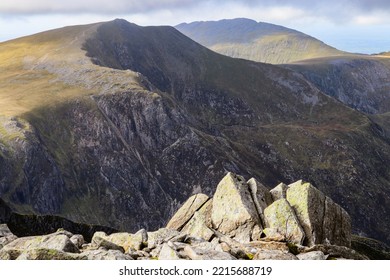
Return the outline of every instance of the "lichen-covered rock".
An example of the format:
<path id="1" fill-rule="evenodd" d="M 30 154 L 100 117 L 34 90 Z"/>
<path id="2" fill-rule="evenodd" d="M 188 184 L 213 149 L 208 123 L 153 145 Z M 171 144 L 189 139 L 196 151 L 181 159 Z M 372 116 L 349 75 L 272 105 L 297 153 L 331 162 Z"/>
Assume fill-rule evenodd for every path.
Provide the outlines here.
<path id="1" fill-rule="evenodd" d="M 93 245 L 94 245 L 98 248 L 102 248 L 106 250 L 116 250 L 121 252 L 124 253 L 125 251 L 123 247 L 118 245 L 103 238 L 101 237 L 97 236 L 93 238 Z"/>
<path id="2" fill-rule="evenodd" d="M 234 174 L 229 172 L 218 185 L 215 193 L 213 197 L 213 205 L 211 218 L 213 227 L 222 233 L 234 238 L 238 241 L 245 242 L 249 242 L 251 238 L 255 226 L 260 224 L 259 216 L 250 193 L 249 188 L 243 177 Z"/>
<path id="3" fill-rule="evenodd" d="M 316 188 L 309 183 L 299 181 L 290 185 L 287 191 L 287 200 L 293 208 L 306 236 L 304 241 L 304 245 L 311 246 L 315 244 L 331 244 L 350 247 L 351 241 L 351 221 L 347 212 Z"/>
<path id="4" fill-rule="evenodd" d="M 264 212 L 267 227 L 275 229 L 283 236 L 285 237 L 285 240 L 296 244 L 302 244 L 305 237 L 305 234 L 301 227 L 293 209 L 287 200 L 283 198 L 276 201 L 266 208 Z M 269 230 L 268 232 L 273 232 Z"/>
<path id="5" fill-rule="evenodd" d="M 197 249 L 190 246 L 186 246 L 184 249 L 184 253 L 192 260 L 235 260 L 237 259 L 230 254 L 226 252 L 222 252 L 214 250 L 203 250 L 199 248 Z"/>
<path id="6" fill-rule="evenodd" d="M 213 231 L 206 226 L 206 222 L 205 217 L 204 215 L 199 214 L 199 212 L 195 212 L 192 218 L 185 226 L 182 230 L 181 232 L 187 234 L 191 236 L 203 238 L 204 240 L 209 241 L 212 237 L 214 235 Z"/>
<path id="7" fill-rule="evenodd" d="M 272 197 L 273 201 L 274 201 L 278 200 L 282 198 L 286 198 L 286 192 L 288 188 L 287 184 L 281 183 L 274 188 L 270 190 L 270 193 Z"/>
<path id="8" fill-rule="evenodd" d="M 10 236 L 8 235 L 13 235 L 13 234 L 10 230 L 6 224 L 0 224 L 0 238 L 3 237 Z"/>
<path id="9" fill-rule="evenodd" d="M 254 178 L 251 178 L 247 183 L 254 203 L 257 211 L 260 217 L 260 221 L 263 228 L 265 227 L 264 210 L 266 208 L 273 202 L 273 199 L 268 189 Z"/>
<path id="10" fill-rule="evenodd" d="M 74 253 L 80 252 L 76 245 L 73 244 L 68 236 L 59 232 L 51 234 L 41 236 L 25 237 L 19 238 L 4 246 L 2 250 L 15 250 L 24 251 L 32 249 L 52 249 L 60 251 Z"/>
<path id="11" fill-rule="evenodd" d="M 175 237 L 180 235 L 180 233 L 176 230 L 165 228 L 160 228 L 159 230 L 152 232 L 148 232 L 148 247 L 149 249 L 153 249 L 167 241 L 171 240 Z"/>
<path id="12" fill-rule="evenodd" d="M 262 236 L 265 235 L 265 237 L 262 237 L 262 240 L 267 241 L 286 241 L 286 237 L 284 233 L 283 235 L 278 228 L 264 228 L 262 232 Z"/>
<path id="13" fill-rule="evenodd" d="M 92 239 L 92 243 L 96 243 L 96 239 L 102 238 L 123 248 L 126 253 L 129 249 L 138 250 L 139 250 L 144 247 L 147 246 L 148 236 L 146 230 L 142 229 L 137 232 L 138 233 L 133 234 L 125 232 L 114 233 L 109 235 L 107 235 L 103 232 L 96 232 L 93 237 Z"/>
<path id="14" fill-rule="evenodd" d="M 260 250 L 254 257 L 253 259 L 256 260 L 298 260 L 298 258 L 294 255 L 288 252 L 284 252 L 276 250 Z"/>
<path id="15" fill-rule="evenodd" d="M 70 241 L 74 244 L 79 248 L 81 248 L 85 243 L 84 237 L 82 235 L 78 234 L 74 235 L 70 238 Z"/>
<path id="16" fill-rule="evenodd" d="M 167 224 L 166 227 L 167 228 L 178 230 L 180 231 L 191 218 L 195 212 L 201 208 L 207 201 L 210 198 L 206 195 L 201 193 L 200 194 L 196 194 L 190 197 L 174 215 Z"/>
<path id="17" fill-rule="evenodd" d="M 351 234 L 352 230 L 351 225 L 351 219 L 348 213 L 341 207 L 337 204 L 330 198 L 326 196 L 324 210 L 325 213 L 323 223 L 323 237 L 324 241 L 321 243 L 329 242 L 330 244 L 351 247 Z"/>
<path id="18" fill-rule="evenodd" d="M 127 254 L 123 254 L 123 253 L 117 250 L 111 250 L 100 249 L 96 250 L 89 250 L 81 253 L 80 256 L 89 260 L 134 260 L 131 256 Z"/>
<path id="19" fill-rule="evenodd" d="M 159 260 L 179 260 L 180 258 L 175 250 L 169 246 L 169 245 L 165 243 L 162 247 L 158 257 Z"/>
<path id="20" fill-rule="evenodd" d="M 69 253 L 53 249 L 39 248 L 34 248 L 36 249 L 27 250 L 21 253 L 17 258 L 17 260 L 87 260 L 87 257 L 79 254 L 73 253 Z"/>
<path id="21" fill-rule="evenodd" d="M 326 260 L 327 258 L 327 256 L 321 251 L 311 251 L 313 252 L 302 253 L 297 255 L 297 258 L 300 260 Z"/>

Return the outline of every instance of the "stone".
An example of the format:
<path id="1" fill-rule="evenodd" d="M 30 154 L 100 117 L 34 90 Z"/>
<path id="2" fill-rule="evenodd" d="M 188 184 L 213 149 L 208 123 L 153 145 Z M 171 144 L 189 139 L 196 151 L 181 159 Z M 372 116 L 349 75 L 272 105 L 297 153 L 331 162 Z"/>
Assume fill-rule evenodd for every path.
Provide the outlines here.
<path id="1" fill-rule="evenodd" d="M 151 249 L 156 248 L 157 246 L 162 244 L 180 235 L 180 234 L 177 230 L 165 228 L 160 228 L 159 230 L 152 232 L 148 232 L 148 248 Z"/>
<path id="2" fill-rule="evenodd" d="M 16 250 L 25 251 L 31 249 L 42 249 L 40 248 L 48 249 L 52 249 L 65 252 L 75 253 L 79 253 L 78 247 L 72 243 L 67 235 L 60 233 L 62 232 L 58 232 L 52 234 L 40 236 L 24 237 L 19 238 L 4 246 L 2 250 L 9 250 L 13 249 Z"/>
<path id="3" fill-rule="evenodd" d="M 213 228 L 224 234 L 229 236 L 240 242 L 249 242 L 251 238 L 254 227 L 260 224 L 260 220 L 248 187 L 243 177 L 234 174 L 229 172 L 218 185 L 215 193 L 213 197 L 211 217 Z"/>
<path id="4" fill-rule="evenodd" d="M 357 260 L 368 260 L 370 259 L 366 256 L 359 253 L 354 250 L 344 246 L 318 244 L 317 244 L 309 248 L 305 247 L 301 248 L 299 252 L 304 253 L 315 251 L 322 251 L 325 255 L 329 255 L 329 258 L 341 258 Z"/>
<path id="5" fill-rule="evenodd" d="M 131 244 L 130 246 L 132 249 L 139 250 L 147 246 L 148 239 L 148 235 L 146 230 L 145 229 L 141 229 L 132 236 Z M 114 235 L 113 233 L 112 235 Z"/>
<path id="6" fill-rule="evenodd" d="M 290 185 L 287 191 L 287 200 L 293 208 L 305 234 L 305 239 L 303 245 L 311 247 L 316 244 L 331 244 L 350 247 L 351 241 L 351 221 L 347 212 L 316 188 L 309 183 L 299 181 Z"/>
<path id="7" fill-rule="evenodd" d="M 100 249 L 96 250 L 89 250 L 81 253 L 80 256 L 83 257 L 87 258 L 89 260 L 134 260 L 131 256 L 127 254 L 123 254 L 123 253 L 117 250 L 111 250 Z"/>
<path id="8" fill-rule="evenodd" d="M 273 201 L 276 201 L 282 198 L 286 198 L 286 194 L 288 187 L 286 184 L 282 183 L 281 183 L 274 188 L 270 190 L 270 193 L 272 197 Z"/>
<path id="9" fill-rule="evenodd" d="M 208 241 L 212 238 L 214 234 L 212 230 L 209 229 L 206 225 L 206 223 L 205 216 L 200 214 L 197 212 L 195 212 L 192 218 L 185 226 L 182 230 L 181 233 L 185 233 L 191 236 L 203 238 L 204 240 Z"/>
<path id="10" fill-rule="evenodd" d="M 29 250 L 23 252 L 18 256 L 16 260 L 87 260 L 87 257 L 79 254 L 73 253 L 69 253 L 52 249 L 40 248 L 37 248 Z"/>
<path id="11" fill-rule="evenodd" d="M 289 252 L 289 248 L 287 243 L 286 242 L 268 241 L 253 241 L 244 245 L 248 247 L 249 248 L 253 248 L 258 249 L 255 251 L 264 250 L 271 250 L 285 252 Z"/>
<path id="12" fill-rule="evenodd" d="M 4 237 L 8 236 L 13 235 L 13 234 L 8 227 L 7 224 L 0 224 L 0 238 L 3 237 Z"/>
<path id="13" fill-rule="evenodd" d="M 284 236 L 286 241 L 291 242 L 295 244 L 302 244 L 305 237 L 305 234 L 301 227 L 293 209 L 287 200 L 282 198 L 276 201 L 266 208 L 264 212 L 267 227 L 275 229 L 283 236 Z M 270 230 L 267 232 L 271 232 Z"/>
<path id="14" fill-rule="evenodd" d="M 179 260 L 180 258 L 177 252 L 167 244 L 163 244 L 163 245 L 159 254 L 158 257 L 159 260 Z"/>
<path id="15" fill-rule="evenodd" d="M 23 251 L 12 249 L 8 249 L 10 250 L 0 250 L 0 260 L 13 260 L 17 259 L 22 252 Z"/>
<path id="16" fill-rule="evenodd" d="M 253 259 L 254 260 L 298 260 L 298 258 L 294 255 L 288 252 L 284 252 L 276 250 L 262 250 L 258 252 L 257 252 Z"/>
<path id="17" fill-rule="evenodd" d="M 302 253 L 297 255 L 297 258 L 300 260 L 326 260 L 328 256 L 326 255 L 321 251 L 311 251 L 313 252 Z"/>
<path id="18" fill-rule="evenodd" d="M 259 215 L 262 228 L 264 228 L 265 227 L 264 210 L 266 208 L 271 204 L 272 204 L 273 200 L 271 195 L 268 189 L 254 178 L 252 178 L 246 183 L 248 184 L 251 195 L 256 208 L 257 212 Z"/>
<path id="19" fill-rule="evenodd" d="M 85 243 L 84 237 L 82 235 L 78 234 L 74 235 L 70 238 L 70 240 L 71 242 L 76 245 L 79 249 L 82 248 L 82 247 Z"/>
<path id="20" fill-rule="evenodd" d="M 265 228 L 262 233 L 265 236 L 260 240 L 267 241 L 286 241 L 285 235 L 281 234 L 279 230 L 276 228 Z"/>
<path id="21" fill-rule="evenodd" d="M 97 242 L 93 241 L 97 238 L 102 238 L 121 247 L 125 250 L 125 252 L 129 251 L 129 249 L 139 250 L 147 246 L 148 238 L 148 234 L 145 229 L 140 229 L 137 233 L 133 234 L 125 232 L 113 233 L 109 235 L 107 235 L 103 232 L 96 232 L 93 237 L 92 239 L 92 243 Z"/>
<path id="22" fill-rule="evenodd" d="M 6 235 L 8 236 L 0 237 L 0 249 L 1 249 L 6 245 L 17 239 L 18 238 L 14 235 Z"/>
<path id="23" fill-rule="evenodd" d="M 166 228 L 173 229 L 180 231 L 185 225 L 192 217 L 196 211 L 200 209 L 209 199 L 210 198 L 206 195 L 201 193 L 200 194 L 196 194 L 190 197 L 174 215 L 168 223 L 167 222 Z"/>
<path id="24" fill-rule="evenodd" d="M 123 253 L 125 252 L 125 249 L 123 247 L 116 244 L 103 238 L 99 236 L 94 236 L 93 240 L 93 244 L 98 248 L 102 248 L 106 250 L 115 250 L 119 251 Z"/>
<path id="25" fill-rule="evenodd" d="M 187 245 L 184 249 L 184 253 L 192 260 L 236 260 L 236 258 L 226 252 L 222 252 L 214 250 L 209 250 L 195 249 L 190 246 Z"/>
<path id="26" fill-rule="evenodd" d="M 352 230 L 351 219 L 348 213 L 341 207 L 337 204 L 330 198 L 326 196 L 325 203 L 325 213 L 323 223 L 323 239 L 322 243 L 326 244 L 328 242 L 333 245 L 337 245 L 342 246 L 351 247 L 351 242 L 352 236 L 351 234 Z"/>

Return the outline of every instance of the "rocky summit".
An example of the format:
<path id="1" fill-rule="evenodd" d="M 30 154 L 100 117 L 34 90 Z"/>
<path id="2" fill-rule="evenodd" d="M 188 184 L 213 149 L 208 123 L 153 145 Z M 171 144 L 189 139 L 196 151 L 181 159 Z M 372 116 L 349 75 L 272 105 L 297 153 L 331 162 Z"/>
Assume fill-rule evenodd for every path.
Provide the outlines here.
<path id="1" fill-rule="evenodd" d="M 254 179 L 247 181 L 241 176 L 229 172 L 219 183 L 212 198 L 200 193 L 191 196 L 173 216 L 165 227 L 151 232 L 142 229 L 135 233 L 121 232 L 108 234 L 102 231 L 96 231 L 90 242 L 86 242 L 83 235 L 62 229 L 50 234 L 38 236 L 16 237 L 5 224 L 0 225 L 0 259 L 7 260 L 147 260 L 153 259 L 166 260 L 267 260 L 294 260 L 361 259 L 377 258 L 390 259 L 390 249 L 384 245 L 380 248 L 366 245 L 361 239 L 357 250 L 353 249 L 350 217 L 345 210 L 309 183 L 299 181 L 287 186 L 279 196 L 270 196 L 276 190 L 280 189 L 280 185 L 270 192 Z"/>

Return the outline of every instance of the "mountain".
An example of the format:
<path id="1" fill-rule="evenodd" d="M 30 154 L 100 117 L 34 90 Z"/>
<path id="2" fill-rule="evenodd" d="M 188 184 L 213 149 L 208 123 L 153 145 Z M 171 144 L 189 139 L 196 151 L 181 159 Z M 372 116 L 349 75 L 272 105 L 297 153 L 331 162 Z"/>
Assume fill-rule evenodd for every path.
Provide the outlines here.
<path id="1" fill-rule="evenodd" d="M 282 67 L 227 57 L 211 51 L 188 38 L 172 27 L 142 27 L 121 20 L 111 22 L 62 28 L 0 44 L 0 115 L 0 197 L 16 213 L 60 216 L 78 223 L 96 224 L 133 232 L 141 228 L 152 230 L 161 227 L 190 195 L 202 192 L 208 195 L 213 194 L 218 181 L 228 172 L 240 173 L 247 179 L 254 177 L 269 188 L 281 182 L 291 183 L 301 178 L 310 182 L 344 208 L 351 215 L 353 232 L 389 243 L 390 181 L 390 138 L 383 130 L 384 121 L 371 118 L 327 96 L 298 73 Z"/>
<path id="2" fill-rule="evenodd" d="M 288 63 L 308 59 L 320 57 L 341 55 L 345 53 L 327 45 L 319 40 L 300 32 L 281 26 L 251 20 L 243 18 L 215 21 L 184 23 L 174 26 L 182 33 L 199 43 L 219 53 L 236 58 L 241 58 L 261 62 L 276 64 Z"/>
<path id="3" fill-rule="evenodd" d="M 302 74 L 311 82 L 326 94 L 337 99 L 352 108 L 368 114 L 382 114 L 390 111 L 390 59 L 385 57 L 351 55 L 349 56 L 329 57 L 307 60 L 286 65 L 286 67 Z"/>

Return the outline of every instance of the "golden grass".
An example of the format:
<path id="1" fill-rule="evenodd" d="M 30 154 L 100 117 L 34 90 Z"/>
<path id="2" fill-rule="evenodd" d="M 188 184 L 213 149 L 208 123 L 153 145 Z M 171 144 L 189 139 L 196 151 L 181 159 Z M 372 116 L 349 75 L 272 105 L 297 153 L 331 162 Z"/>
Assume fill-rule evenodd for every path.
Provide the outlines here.
<path id="1" fill-rule="evenodd" d="M 93 94 L 108 93 L 129 88 L 139 88 L 136 74 L 129 71 L 114 70 L 94 65 L 81 48 L 84 41 L 95 32 L 99 24 L 83 26 L 68 27 L 38 34 L 6 42 L 0 44 L 0 114 L 7 117 L 14 116 L 20 116 L 37 108 L 64 102 L 71 99 Z"/>

